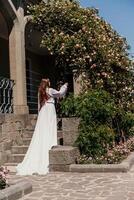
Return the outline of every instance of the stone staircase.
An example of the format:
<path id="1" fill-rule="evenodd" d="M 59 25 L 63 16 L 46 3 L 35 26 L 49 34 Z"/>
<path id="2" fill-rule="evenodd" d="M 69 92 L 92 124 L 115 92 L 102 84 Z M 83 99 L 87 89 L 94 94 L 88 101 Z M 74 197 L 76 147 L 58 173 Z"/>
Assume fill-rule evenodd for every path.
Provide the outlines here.
<path id="1" fill-rule="evenodd" d="M 29 127 L 26 127 L 23 133 L 23 134 L 20 144 L 13 144 L 11 148 L 11 153 L 8 159 L 8 162 L 5 163 L 4 166 L 7 166 L 11 173 L 15 173 L 16 169 L 15 171 L 15 165 L 16 167 L 18 163 L 22 162 L 23 159 L 27 151 L 33 135 L 34 130 L 34 126 L 33 125 L 31 129 L 31 126 L 29 130 Z M 62 132 L 63 131 L 59 130 L 57 132 L 57 139 L 58 145 L 62 145 Z"/>
<path id="2" fill-rule="evenodd" d="M 5 147 L 2 149 L 6 150 L 6 161 L 4 162 L 4 166 L 6 166 L 10 170 L 10 174 L 15 174 L 16 170 L 15 166 L 19 163 L 21 163 L 28 149 L 34 130 L 37 118 L 37 116 L 31 115 L 27 115 L 29 116 L 24 116 L 20 118 L 15 116 L 14 119 L 11 118 L 7 124 L 10 129 L 6 132 L 9 132 L 9 144 L 11 145 L 4 144 Z M 71 164 L 75 164 L 77 159 L 76 159 L 79 155 L 79 153 L 78 148 L 73 146 L 76 139 L 78 135 L 78 131 L 79 119 L 71 118 L 63 118 L 62 121 L 62 130 L 58 130 L 57 133 L 57 141 L 58 145 L 52 148 L 49 152 L 49 157 L 50 161 L 49 170 L 52 171 L 68 171 L 70 170 L 70 166 Z M 16 133 L 12 132 L 16 130 Z"/>

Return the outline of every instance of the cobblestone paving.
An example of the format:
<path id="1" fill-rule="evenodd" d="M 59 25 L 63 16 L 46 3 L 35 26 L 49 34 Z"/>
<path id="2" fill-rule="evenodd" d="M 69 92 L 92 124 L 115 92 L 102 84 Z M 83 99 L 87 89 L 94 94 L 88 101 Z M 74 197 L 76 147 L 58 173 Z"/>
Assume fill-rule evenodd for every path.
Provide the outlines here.
<path id="1" fill-rule="evenodd" d="M 132 170 L 128 173 L 50 173 L 44 176 L 36 176 L 38 175 L 23 177 L 24 178 L 32 182 L 33 186 L 33 191 L 32 193 L 27 195 L 20 199 L 21 200 L 134 200 L 134 168 L 132 168 Z M 10 177 L 11 179 L 15 181 L 21 179 L 22 177 L 16 176 L 12 176 L 14 177 Z"/>

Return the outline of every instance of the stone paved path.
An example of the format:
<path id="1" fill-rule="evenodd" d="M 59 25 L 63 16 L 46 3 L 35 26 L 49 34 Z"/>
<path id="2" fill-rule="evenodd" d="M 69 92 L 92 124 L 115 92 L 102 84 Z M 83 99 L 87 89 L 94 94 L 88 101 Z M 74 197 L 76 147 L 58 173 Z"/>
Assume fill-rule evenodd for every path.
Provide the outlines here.
<path id="1" fill-rule="evenodd" d="M 33 192 L 20 199 L 21 200 L 134 200 L 134 166 L 129 173 L 81 173 L 83 174 L 77 173 L 50 173 L 44 176 L 36 176 L 38 175 L 24 177 L 23 178 L 27 179 L 32 182 L 33 186 Z M 12 176 L 14 177 L 10 177 L 15 181 L 22 178 L 22 177 L 16 176 Z"/>

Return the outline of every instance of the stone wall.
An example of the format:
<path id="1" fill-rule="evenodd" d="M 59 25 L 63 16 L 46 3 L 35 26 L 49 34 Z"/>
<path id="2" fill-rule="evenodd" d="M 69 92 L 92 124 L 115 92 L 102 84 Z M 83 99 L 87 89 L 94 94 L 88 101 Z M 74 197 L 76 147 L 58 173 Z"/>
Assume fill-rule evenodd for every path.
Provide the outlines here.
<path id="1" fill-rule="evenodd" d="M 74 146 L 74 144 L 77 138 L 79 133 L 78 134 L 78 130 L 80 119 L 75 117 L 71 117 L 73 118 L 63 118 L 62 121 L 63 138 L 63 145 L 68 146 Z"/>
<path id="2" fill-rule="evenodd" d="M 56 146 L 52 148 L 49 152 L 49 167 L 50 171 L 62 171 L 66 172 L 70 171 L 70 166 L 73 164 L 77 163 L 77 158 L 78 158 L 80 154 L 78 148 L 76 147 L 74 147 L 74 145 L 79 133 L 78 131 L 79 123 L 80 119 L 74 117 L 72 118 L 63 118 L 62 120 L 62 124 L 63 142 L 63 146 Z"/>
<path id="3" fill-rule="evenodd" d="M 25 134 L 25 130 L 28 128 L 29 129 L 33 129 L 34 125 L 35 126 L 37 115 L 30 115 L 26 114 L 24 115 L 6 114 L 0 114 L 0 165 L 6 162 L 11 155 L 11 148 L 13 144 L 16 145 L 21 145 L 23 140 L 23 135 Z"/>
<path id="4" fill-rule="evenodd" d="M 14 153 L 13 148 L 14 147 L 18 147 L 24 145 L 23 143 L 25 138 L 28 137 L 28 139 L 31 133 L 31 137 L 32 136 L 37 119 L 37 115 L 29 114 L 20 115 L 10 114 L 1 114 L 0 117 L 0 165 L 2 165 L 6 163 L 10 164 L 12 155 Z M 78 118 L 63 118 L 62 124 L 63 140 L 63 146 L 59 145 L 51 149 L 49 153 L 50 159 L 50 171 L 68 171 L 70 166 L 70 164 L 75 164 L 78 156 L 79 156 L 79 152 L 77 148 L 73 147 L 74 143 L 78 136 L 78 132 L 79 120 Z"/>

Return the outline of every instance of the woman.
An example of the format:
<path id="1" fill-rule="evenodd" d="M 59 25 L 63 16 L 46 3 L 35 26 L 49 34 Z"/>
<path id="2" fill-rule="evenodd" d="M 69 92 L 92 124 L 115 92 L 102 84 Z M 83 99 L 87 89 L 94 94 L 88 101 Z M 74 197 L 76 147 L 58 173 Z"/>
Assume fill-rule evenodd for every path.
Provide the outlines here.
<path id="1" fill-rule="evenodd" d="M 20 175 L 31 175 L 35 173 L 42 174 L 46 174 L 49 170 L 49 150 L 50 150 L 52 146 L 57 145 L 57 124 L 55 107 L 54 102 L 54 98 L 58 98 L 63 96 L 66 94 L 68 83 L 66 83 L 61 87 L 59 91 L 58 91 L 54 89 L 50 88 L 50 83 L 49 79 L 42 79 L 40 85 L 38 94 L 39 98 L 39 112 L 37 121 L 32 139 L 28 150 L 22 163 L 19 164 L 16 169 L 17 169 L 17 174 Z"/>

